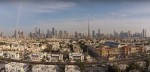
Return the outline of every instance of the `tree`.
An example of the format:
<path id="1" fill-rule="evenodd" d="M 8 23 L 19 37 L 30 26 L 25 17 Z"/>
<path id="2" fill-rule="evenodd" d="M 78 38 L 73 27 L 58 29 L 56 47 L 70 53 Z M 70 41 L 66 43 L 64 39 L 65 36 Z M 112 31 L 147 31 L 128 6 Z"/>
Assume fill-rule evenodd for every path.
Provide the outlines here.
<path id="1" fill-rule="evenodd" d="M 52 48 L 52 45 L 47 44 L 46 48 L 42 51 L 44 52 L 51 52 Z"/>
<path id="2" fill-rule="evenodd" d="M 85 62 L 81 62 L 81 60 L 75 60 L 78 67 L 80 68 L 81 72 L 83 72 L 85 69 Z"/>
<path id="3" fill-rule="evenodd" d="M 85 63 L 84 62 L 80 62 L 78 65 L 81 71 L 81 72 L 85 70 Z"/>
<path id="4" fill-rule="evenodd" d="M 73 51 L 73 44 L 69 44 L 68 46 L 70 49 L 72 53 Z"/>
<path id="5" fill-rule="evenodd" d="M 8 43 L 2 42 L 0 42 L 0 45 L 6 45 Z"/>
<path id="6" fill-rule="evenodd" d="M 121 72 L 120 68 L 119 67 L 115 65 L 111 66 L 109 64 L 108 68 L 108 72 Z"/>
<path id="7" fill-rule="evenodd" d="M 133 63 L 131 63 L 127 69 L 127 71 L 134 70 L 141 70 L 142 69 L 139 64 Z"/>
<path id="8" fill-rule="evenodd" d="M 44 56 L 41 61 L 43 62 L 47 61 L 44 59 L 47 57 Z"/>
<path id="9" fill-rule="evenodd" d="M 63 52 L 63 58 L 64 60 L 69 59 L 69 53 L 67 52 Z"/>
<path id="10" fill-rule="evenodd" d="M 146 67 L 147 69 L 150 64 L 150 60 L 148 59 L 145 60 L 146 64 Z"/>

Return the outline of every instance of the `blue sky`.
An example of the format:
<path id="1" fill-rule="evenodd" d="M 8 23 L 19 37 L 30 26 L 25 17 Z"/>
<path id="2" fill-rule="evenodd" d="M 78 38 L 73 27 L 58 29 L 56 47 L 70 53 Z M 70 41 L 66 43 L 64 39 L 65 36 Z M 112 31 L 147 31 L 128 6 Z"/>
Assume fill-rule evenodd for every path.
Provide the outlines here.
<path id="1" fill-rule="evenodd" d="M 46 29 L 50 29 L 54 27 L 59 30 L 66 30 L 73 33 L 75 31 L 80 31 L 87 34 L 87 30 L 88 16 L 90 20 L 90 30 L 96 30 L 96 32 L 98 28 L 100 28 L 102 33 L 113 33 L 114 29 L 119 32 L 120 31 L 124 30 L 125 31 L 131 30 L 132 33 L 137 32 L 142 32 L 143 28 L 147 30 L 147 35 L 150 36 L 150 34 L 148 34 L 150 30 L 150 2 L 148 1 L 136 1 L 116 0 L 112 1 L 108 0 L 103 1 L 93 0 L 65 0 L 21 0 L 23 1 L 15 0 L 9 0 L 5 1 L 1 1 L 0 4 L 0 32 L 4 32 L 5 35 L 12 35 L 14 31 L 14 30 L 19 28 L 25 32 L 26 33 L 31 32 L 29 31 L 34 31 L 35 27 L 41 28 L 44 32 Z"/>

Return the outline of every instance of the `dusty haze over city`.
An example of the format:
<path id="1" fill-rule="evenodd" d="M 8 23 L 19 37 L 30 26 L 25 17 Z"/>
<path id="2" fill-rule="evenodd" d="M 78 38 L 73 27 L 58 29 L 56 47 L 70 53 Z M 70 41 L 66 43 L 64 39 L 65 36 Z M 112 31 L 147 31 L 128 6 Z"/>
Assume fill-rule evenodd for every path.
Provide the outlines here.
<path id="1" fill-rule="evenodd" d="M 150 2 L 148 1 L 139 1 L 141 0 L 136 1 L 132 1 L 116 0 L 112 1 L 108 0 L 105 1 L 101 0 L 102 1 L 94 0 L 43 0 L 42 1 L 38 0 L 17 0 L 9 1 L 11 0 L 7 0 L 5 1 L 1 1 L 0 4 L 0 32 L 4 32 L 4 35 L 8 35 L 8 36 L 12 35 L 16 28 L 22 30 L 27 33 L 31 32 L 35 30 L 35 27 L 39 28 L 44 31 L 53 27 L 54 27 L 58 30 L 66 30 L 70 32 L 74 33 L 74 31 L 79 31 L 85 33 L 87 33 L 88 16 L 89 18 L 90 30 L 92 31 L 93 30 L 97 31 L 98 27 L 101 31 L 101 33 L 105 33 L 105 34 L 109 33 L 113 33 L 114 29 L 118 32 L 123 31 L 121 30 L 126 31 L 130 30 L 132 34 L 133 33 L 138 32 L 142 32 L 142 28 L 147 30 L 147 36 L 150 36 L 149 32 L 150 30 L 150 7 Z"/>

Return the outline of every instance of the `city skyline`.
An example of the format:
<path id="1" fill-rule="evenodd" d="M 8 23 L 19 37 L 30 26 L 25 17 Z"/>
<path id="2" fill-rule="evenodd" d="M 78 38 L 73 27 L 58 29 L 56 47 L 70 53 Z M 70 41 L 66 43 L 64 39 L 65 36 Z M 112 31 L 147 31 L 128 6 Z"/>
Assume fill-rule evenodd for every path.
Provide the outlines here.
<path id="1" fill-rule="evenodd" d="M 35 30 L 27 34 L 23 33 L 25 32 L 23 31 L 19 29 L 20 30 L 15 30 L 13 35 L 9 37 L 18 38 L 106 38 L 104 37 L 115 38 L 113 37 L 118 38 L 144 38 L 148 37 L 147 34 L 146 29 L 141 30 L 143 31 L 133 33 L 133 32 L 129 30 L 127 31 L 122 31 L 124 30 L 117 32 L 119 31 L 114 30 L 114 32 L 112 33 L 107 33 L 101 32 L 101 30 L 99 29 L 90 31 L 90 28 L 88 23 L 88 33 L 83 33 L 79 31 L 78 33 L 78 31 L 74 31 L 74 33 L 70 33 L 69 31 L 65 30 L 58 30 L 58 29 L 54 27 L 50 29 L 47 29 L 47 31 L 44 31 L 39 28 L 35 27 L 37 28 L 33 29 Z M 1 32 L 0 37 L 3 36 L 4 36 Z"/>
<path id="2" fill-rule="evenodd" d="M 36 27 L 40 28 L 44 31 L 53 27 L 54 27 L 59 30 L 64 30 L 69 31 L 73 33 L 76 31 L 84 33 L 88 33 L 88 17 L 89 15 L 90 33 L 94 30 L 100 29 L 102 33 L 111 33 L 115 30 L 119 32 L 123 30 L 123 31 L 127 31 L 129 30 L 134 33 L 137 32 L 141 32 L 145 28 L 147 32 L 147 36 L 150 36 L 149 32 L 150 30 L 149 26 L 150 20 L 149 22 L 150 16 L 150 10 L 149 6 L 150 2 L 148 1 L 120 1 L 122 0 L 114 1 L 98 1 L 96 0 L 92 2 L 91 0 L 83 1 L 77 1 L 79 0 L 71 1 L 62 1 L 58 0 L 56 1 L 52 0 L 48 1 L 47 0 L 43 1 L 33 1 L 35 0 L 27 1 L 19 1 L 15 0 L 17 1 L 7 1 L 1 2 L 0 7 L 1 12 L 0 13 L 0 22 L 1 20 L 0 32 L 4 32 L 5 35 L 13 35 L 13 33 L 16 29 L 20 29 L 27 33 L 34 31 L 35 26 Z"/>

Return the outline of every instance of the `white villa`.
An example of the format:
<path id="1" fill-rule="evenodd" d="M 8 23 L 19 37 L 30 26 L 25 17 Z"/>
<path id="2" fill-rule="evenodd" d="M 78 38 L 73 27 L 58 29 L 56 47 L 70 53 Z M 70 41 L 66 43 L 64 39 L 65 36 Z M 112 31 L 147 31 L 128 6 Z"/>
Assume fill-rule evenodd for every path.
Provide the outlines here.
<path id="1" fill-rule="evenodd" d="M 32 72 L 59 72 L 58 69 L 59 69 L 58 66 L 54 65 L 35 65 L 34 67 L 33 65 Z"/>

